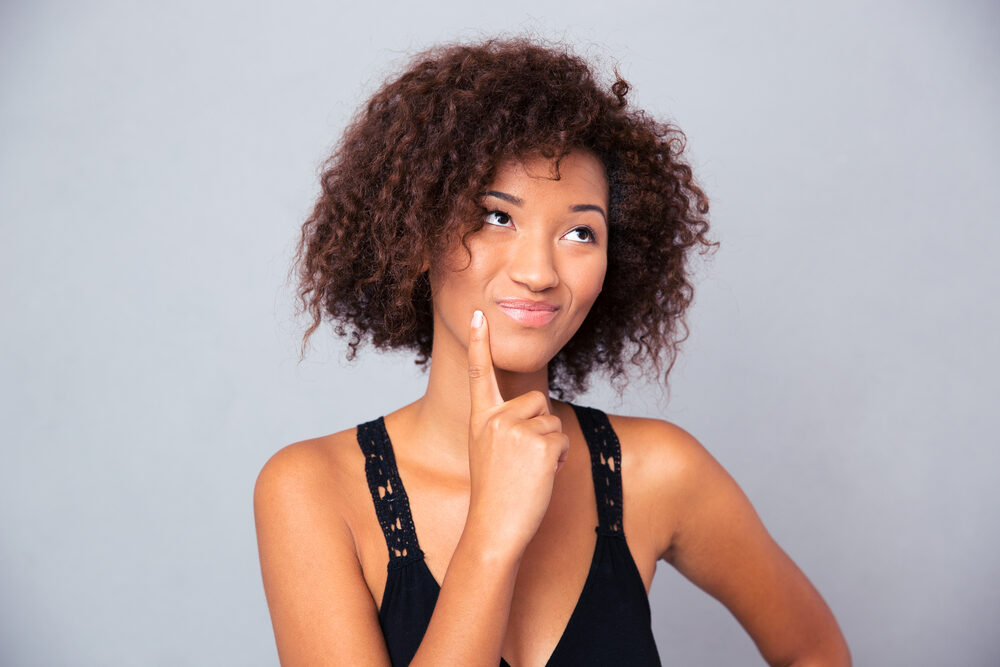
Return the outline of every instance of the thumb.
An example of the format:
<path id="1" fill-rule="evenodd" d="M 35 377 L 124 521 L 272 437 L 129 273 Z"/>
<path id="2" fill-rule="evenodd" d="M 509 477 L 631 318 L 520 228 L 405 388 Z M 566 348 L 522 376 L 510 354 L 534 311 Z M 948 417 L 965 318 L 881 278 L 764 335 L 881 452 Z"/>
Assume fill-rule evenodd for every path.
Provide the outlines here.
<path id="1" fill-rule="evenodd" d="M 471 413 L 475 415 L 496 406 L 500 405 L 504 402 L 497 383 L 490 347 L 490 337 L 488 323 L 481 310 L 476 310 L 473 316 L 470 331 L 468 350 L 468 364 L 469 370 Z"/>

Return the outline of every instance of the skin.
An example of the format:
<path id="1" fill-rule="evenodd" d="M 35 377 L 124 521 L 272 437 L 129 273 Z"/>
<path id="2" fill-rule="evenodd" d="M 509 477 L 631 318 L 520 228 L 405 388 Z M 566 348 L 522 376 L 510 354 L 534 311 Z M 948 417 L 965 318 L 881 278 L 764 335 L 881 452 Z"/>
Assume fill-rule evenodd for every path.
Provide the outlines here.
<path id="1" fill-rule="evenodd" d="M 601 290 L 607 266 L 608 226 L 601 211 L 569 209 L 583 203 L 608 211 L 608 186 L 602 165 L 593 154 L 577 149 L 560 162 L 561 180 L 551 180 L 551 163 L 543 158 L 504 162 L 487 190 L 517 197 L 519 205 L 497 195 L 483 198 L 488 224 L 467 239 L 472 259 L 457 245 L 439 266 L 428 266 L 434 304 L 434 343 L 426 394 L 384 417 L 428 569 L 443 587 L 438 603 L 452 618 L 475 613 L 477 603 L 493 614 L 464 648 L 475 647 L 459 665 L 477 656 L 495 667 L 499 654 L 514 666 L 544 665 L 563 632 L 587 577 L 596 537 L 597 511 L 586 444 L 570 405 L 549 397 L 546 364 L 579 328 Z M 745 494 L 693 435 L 666 420 L 608 415 L 622 448 L 624 534 L 648 593 L 658 561 L 666 561 L 729 609 L 755 642 L 770 665 L 851 665 L 850 653 L 835 619 L 819 593 L 769 535 Z M 364 477 L 364 463 L 354 428 L 283 447 L 263 468 L 255 486 L 255 512 L 264 584 L 282 664 L 389 664 L 377 618 L 386 579 L 387 550 Z M 511 420 L 543 424 L 533 442 L 549 441 L 537 469 L 549 471 L 528 481 L 511 475 L 495 488 L 516 488 L 516 492 L 494 493 L 471 476 L 500 478 L 510 460 L 489 470 L 482 425 L 507 407 Z M 543 299 L 561 306 L 554 320 L 534 329 L 512 320 L 496 303 L 502 297 Z M 461 656 L 462 647 L 448 647 L 446 613 L 437 611 L 414 663 L 434 664 L 433 655 Z M 480 527 L 508 531 L 496 544 L 525 542 L 518 554 L 490 553 Z M 541 508 L 539 520 L 501 522 L 495 519 L 520 513 L 501 503 L 530 502 Z M 445 577 L 483 586 L 473 602 Z M 487 323 L 478 333 L 470 328 L 472 313 L 482 309 Z M 510 573 L 491 589 L 482 572 Z"/>

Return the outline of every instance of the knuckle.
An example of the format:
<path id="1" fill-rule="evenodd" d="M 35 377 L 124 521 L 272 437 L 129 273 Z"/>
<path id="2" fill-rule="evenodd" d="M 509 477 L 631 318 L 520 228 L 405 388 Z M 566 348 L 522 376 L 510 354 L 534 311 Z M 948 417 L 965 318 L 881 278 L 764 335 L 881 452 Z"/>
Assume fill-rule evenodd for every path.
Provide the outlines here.
<path id="1" fill-rule="evenodd" d="M 522 398 L 527 406 L 529 406 L 534 410 L 542 411 L 542 410 L 547 409 L 547 397 L 541 390 L 530 390 L 523 395 Z"/>
<path id="2" fill-rule="evenodd" d="M 494 435 L 498 435 L 504 431 L 507 430 L 505 422 L 502 414 L 494 413 L 487 418 L 486 425 L 487 429 Z"/>
<path id="3" fill-rule="evenodd" d="M 483 366 L 474 364 L 470 364 L 468 370 L 470 379 L 477 380 L 475 379 L 480 379 L 486 376 L 486 370 Z"/>

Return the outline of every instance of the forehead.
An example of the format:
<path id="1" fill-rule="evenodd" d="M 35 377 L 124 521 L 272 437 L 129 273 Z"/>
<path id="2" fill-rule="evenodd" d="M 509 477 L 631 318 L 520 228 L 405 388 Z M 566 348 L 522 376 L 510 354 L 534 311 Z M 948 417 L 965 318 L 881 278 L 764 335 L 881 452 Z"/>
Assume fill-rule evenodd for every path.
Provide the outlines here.
<path id="1" fill-rule="evenodd" d="M 502 160 L 498 164 L 491 182 L 491 188 L 508 191 L 517 190 L 516 194 L 530 195 L 531 192 L 544 192 L 548 195 L 561 194 L 596 197 L 606 202 L 608 196 L 608 183 L 604 165 L 592 152 L 580 149 L 575 149 L 560 159 L 557 168 L 555 158 L 548 158 L 541 156 L 527 156 Z"/>

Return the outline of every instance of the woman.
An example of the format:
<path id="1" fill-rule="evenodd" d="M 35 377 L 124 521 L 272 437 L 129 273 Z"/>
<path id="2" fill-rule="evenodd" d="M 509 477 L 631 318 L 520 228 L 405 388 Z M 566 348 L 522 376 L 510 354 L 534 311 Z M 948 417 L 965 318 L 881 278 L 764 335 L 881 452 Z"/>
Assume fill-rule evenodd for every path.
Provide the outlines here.
<path id="1" fill-rule="evenodd" d="M 770 664 L 849 665 L 849 653 L 834 617 L 816 590 L 768 534 L 741 489 L 691 434 L 665 420 L 611 415 L 561 399 L 586 389 L 590 371 L 601 368 L 620 381 L 625 359 L 657 369 L 664 349 L 673 364 L 692 290 L 685 268 L 696 245 L 708 249 L 707 201 L 682 158 L 683 134 L 627 106 L 628 84 L 618 76 L 608 91 L 596 82 L 586 63 L 562 49 L 519 38 L 434 48 L 415 57 L 410 68 L 377 92 L 350 125 L 322 175 L 322 194 L 304 227 L 298 255 L 302 304 L 314 315 L 306 340 L 326 317 L 340 336 L 350 332 L 349 360 L 366 337 L 379 349 L 410 349 L 430 368 L 426 394 L 407 406 L 344 431 L 283 447 L 263 466 L 255 487 L 255 513 L 264 585 L 282 665 L 659 665 L 646 598 L 658 560 L 665 560 L 732 611 Z"/>

